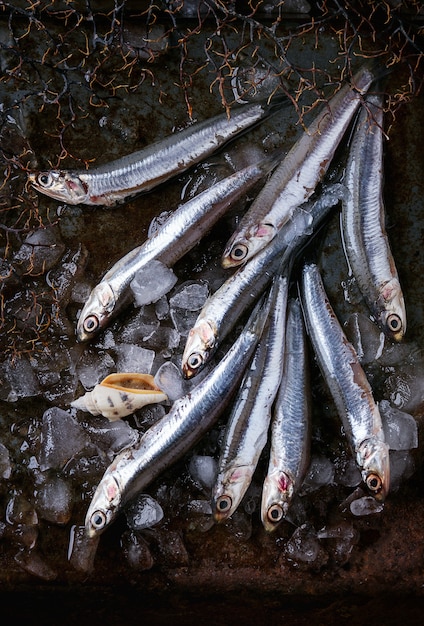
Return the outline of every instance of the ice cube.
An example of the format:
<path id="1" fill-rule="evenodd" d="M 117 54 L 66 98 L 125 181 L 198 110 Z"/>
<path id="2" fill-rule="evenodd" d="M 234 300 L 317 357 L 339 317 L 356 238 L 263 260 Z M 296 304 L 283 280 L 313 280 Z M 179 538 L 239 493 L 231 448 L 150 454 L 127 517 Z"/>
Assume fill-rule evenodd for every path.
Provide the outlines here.
<path id="1" fill-rule="evenodd" d="M 199 486 L 207 490 L 211 489 L 215 481 L 217 466 L 216 460 L 213 457 L 204 455 L 193 455 L 190 461 L 189 467 L 189 471 L 192 478 Z"/>
<path id="2" fill-rule="evenodd" d="M 152 260 L 141 270 L 134 277 L 130 284 L 130 288 L 133 294 L 135 305 L 140 306 L 156 302 L 164 295 L 170 291 L 177 281 L 177 277 L 175 276 L 174 272 L 161 262 L 157 260 Z"/>
<path id="3" fill-rule="evenodd" d="M 355 545 L 359 542 L 360 537 L 360 533 L 354 528 L 353 524 L 347 521 L 341 520 L 337 523 L 334 523 L 324 527 L 317 533 L 318 539 L 325 541 L 325 546 L 327 550 L 332 556 L 336 563 L 340 565 L 347 563 Z"/>
<path id="4" fill-rule="evenodd" d="M 38 518 L 37 513 L 33 505 L 19 492 L 13 493 L 6 506 L 5 517 L 7 523 L 11 525 L 35 526 L 38 525 Z"/>
<path id="5" fill-rule="evenodd" d="M 38 459 L 41 471 L 49 469 L 61 469 L 73 457 L 80 452 L 88 445 L 90 441 L 82 426 L 68 412 L 56 407 L 52 407 L 45 412 L 43 416 L 41 435 L 41 447 Z"/>
<path id="6" fill-rule="evenodd" d="M 92 390 L 96 384 L 98 384 L 109 374 L 115 369 L 115 362 L 109 353 L 98 350 L 94 350 L 89 348 L 83 354 L 76 367 L 78 377 L 81 383 L 86 390 Z"/>
<path id="7" fill-rule="evenodd" d="M 233 513 L 231 517 L 226 519 L 224 523 L 225 527 L 234 538 L 239 541 L 247 541 L 251 538 L 252 534 L 252 520 L 251 516 L 246 514 L 243 510 L 239 508 Z"/>
<path id="8" fill-rule="evenodd" d="M 296 529 L 288 541 L 285 546 L 285 555 L 287 559 L 297 565 L 302 565 L 319 569 L 328 561 L 328 555 L 319 542 L 317 535 L 313 528 L 305 524 Z"/>
<path id="9" fill-rule="evenodd" d="M 403 482 L 412 476 L 415 470 L 415 463 L 411 453 L 407 450 L 392 450 L 390 453 L 390 492 L 396 491 Z"/>
<path id="10" fill-rule="evenodd" d="M 148 374 L 150 373 L 155 356 L 155 352 L 154 351 L 132 344 L 120 343 L 115 346 L 115 351 L 117 358 L 116 364 L 118 372 L 134 372 Z"/>
<path id="11" fill-rule="evenodd" d="M 155 384 L 167 395 L 168 399 L 172 402 L 181 397 L 188 391 L 188 387 L 183 378 L 180 369 L 172 361 L 167 361 L 160 366 L 154 377 Z"/>
<path id="12" fill-rule="evenodd" d="M 8 480 L 11 476 L 12 472 L 12 466 L 8 449 L 4 445 L 3 443 L 0 443 L 0 478 L 4 480 Z"/>
<path id="13" fill-rule="evenodd" d="M 335 483 L 341 485 L 348 487 L 355 487 L 359 485 L 362 481 L 362 477 L 359 469 L 354 459 L 350 456 L 347 458 L 339 461 L 337 465 L 335 476 Z"/>
<path id="14" fill-rule="evenodd" d="M 385 338 L 384 334 L 372 320 L 364 314 L 358 313 L 354 313 L 348 319 L 345 324 L 346 335 L 355 348 L 361 362 L 364 364 L 372 363 L 381 357 L 385 344 Z"/>
<path id="15" fill-rule="evenodd" d="M 68 250 L 61 259 L 60 264 L 46 274 L 46 281 L 48 285 L 54 289 L 55 300 L 59 302 L 62 308 L 66 307 L 70 300 L 77 280 L 82 273 L 86 265 L 88 258 L 88 251 L 81 243 L 77 250 Z M 90 293 L 90 288 L 85 285 L 88 290 L 85 299 L 80 300 L 81 303 L 86 301 Z"/>
<path id="16" fill-rule="evenodd" d="M 85 304 L 89 297 L 92 290 L 91 285 L 86 282 L 77 282 L 73 285 L 70 296 L 70 301 L 79 304 Z"/>
<path id="17" fill-rule="evenodd" d="M 49 474 L 51 475 L 46 476 L 40 487 L 36 488 L 35 499 L 35 505 L 40 517 L 49 522 L 61 525 L 68 523 L 71 517 L 73 502 L 73 494 L 71 486 L 66 480 L 58 476 Z"/>
<path id="18" fill-rule="evenodd" d="M 54 345 L 50 345 L 48 350 L 32 355 L 31 362 L 38 378 L 39 382 L 43 389 L 43 394 L 45 398 L 51 402 L 59 402 L 64 405 L 69 403 L 73 398 L 78 385 L 78 380 L 75 363 L 78 356 L 59 343 Z"/>
<path id="19" fill-rule="evenodd" d="M 180 336 L 176 329 L 167 326 L 161 325 L 157 331 L 148 339 L 147 346 L 152 349 L 163 359 L 169 359 L 175 351 L 180 346 Z"/>
<path id="20" fill-rule="evenodd" d="M 13 258 L 13 264 L 18 271 L 23 274 L 37 276 L 46 272 L 54 266 L 59 261 L 65 250 L 65 246 L 61 239 L 59 229 L 55 226 L 51 226 L 44 228 L 39 228 L 28 235 L 20 248 Z"/>
<path id="21" fill-rule="evenodd" d="M 391 450 L 407 450 L 418 447 L 418 429 L 416 421 L 411 415 L 396 408 L 391 406 L 388 401 L 382 400 L 379 404 L 380 413 L 382 418 L 383 428 L 386 442 Z"/>
<path id="22" fill-rule="evenodd" d="M 392 369 L 388 374 L 385 381 L 385 396 L 388 397 L 392 405 L 407 412 L 414 413 L 423 409 L 424 405 L 424 364 L 420 356 L 411 362 L 406 362 Z"/>
<path id="23" fill-rule="evenodd" d="M 154 526 L 162 520 L 164 515 L 162 508 L 158 502 L 150 496 L 146 494 L 140 494 L 127 506 L 125 513 L 128 525 L 132 530 L 137 531 Z"/>
<path id="24" fill-rule="evenodd" d="M 145 539 L 136 532 L 127 531 L 123 533 L 121 540 L 121 544 L 124 555 L 131 568 L 140 571 L 150 570 L 154 565 L 154 561 L 148 544 Z"/>
<path id="25" fill-rule="evenodd" d="M 173 324 L 175 328 L 180 335 L 185 338 L 187 337 L 189 332 L 194 325 L 196 320 L 198 316 L 198 312 L 194 311 L 191 311 L 177 307 L 175 308 L 171 308 L 170 312 L 170 316 Z"/>
<path id="26" fill-rule="evenodd" d="M 138 431 L 133 428 L 124 420 L 111 421 L 107 418 L 101 416 L 90 418 L 84 426 L 84 427 L 91 437 L 92 442 L 106 452 L 110 452 L 116 454 L 133 445 L 138 441 L 139 435 Z"/>
<path id="27" fill-rule="evenodd" d="M 206 532 L 215 525 L 213 520 L 211 504 L 209 500 L 191 500 L 187 506 L 188 530 L 195 532 Z"/>
<path id="28" fill-rule="evenodd" d="M 28 358 L 24 355 L 13 360 L 9 359 L 3 363 L 3 373 L 6 379 L 8 394 L 6 400 L 9 402 L 15 402 L 20 399 L 40 395 L 40 388 L 38 380 Z"/>
<path id="29" fill-rule="evenodd" d="M 360 516 L 364 516 L 382 512 L 384 508 L 384 503 L 377 501 L 374 497 L 370 496 L 364 496 L 353 500 L 350 504 L 350 510 L 353 515 L 358 517 Z"/>
<path id="30" fill-rule="evenodd" d="M 203 306 L 209 294 L 209 287 L 206 281 L 197 282 L 191 281 L 187 281 L 181 285 L 176 293 L 170 297 L 169 302 L 171 308 L 180 308 L 189 311 L 199 311 Z"/>
<path id="31" fill-rule="evenodd" d="M 334 482 L 335 469 L 333 464 L 327 457 L 315 455 L 313 456 L 301 490 L 302 493 L 306 493 L 314 491 L 323 486 L 329 485 Z"/>
<path id="32" fill-rule="evenodd" d="M 155 309 L 156 315 L 158 320 L 163 320 L 167 318 L 169 314 L 169 304 L 166 295 L 164 295 L 155 302 Z"/>
<path id="33" fill-rule="evenodd" d="M 82 572 L 89 573 L 94 569 L 94 561 L 100 536 L 98 535 L 91 539 L 87 534 L 84 526 L 74 526 L 71 527 L 69 544 L 68 549 L 68 559 L 73 567 L 78 571 Z"/>
<path id="34" fill-rule="evenodd" d="M 153 405 L 147 405 L 138 410 L 134 417 L 137 428 L 145 430 L 151 426 L 158 421 L 166 414 L 167 410 L 162 404 L 155 404 Z"/>
<path id="35" fill-rule="evenodd" d="M 115 347 L 116 343 L 115 339 L 114 334 L 111 329 L 106 329 L 99 337 L 95 343 L 94 346 L 101 349 L 108 350 Z"/>
<path id="36" fill-rule="evenodd" d="M 57 574 L 53 568 L 46 562 L 44 557 L 35 550 L 29 551 L 19 551 L 14 558 L 17 564 L 25 571 L 37 577 L 47 581 L 51 581 L 56 580 Z"/>
<path id="37" fill-rule="evenodd" d="M 156 549 L 160 556 L 162 561 L 169 567 L 183 567 L 188 565 L 189 560 L 187 551 L 182 538 L 178 532 L 167 529 L 163 530 L 154 529 L 153 531 L 148 531 L 149 541 L 156 543 Z"/>
<path id="38" fill-rule="evenodd" d="M 11 544 L 18 546 L 22 551 L 27 550 L 33 550 L 37 542 L 39 534 L 39 529 L 38 525 L 24 524 L 20 524 L 13 527 L 14 528 L 7 527 L 8 532 L 7 537 Z"/>
<path id="39" fill-rule="evenodd" d="M 153 334 L 158 330 L 160 323 L 153 308 L 154 307 L 144 306 L 140 309 L 136 310 L 136 312 L 130 319 L 126 321 L 125 325 L 119 333 L 115 334 L 116 343 L 139 344 L 148 341 Z"/>

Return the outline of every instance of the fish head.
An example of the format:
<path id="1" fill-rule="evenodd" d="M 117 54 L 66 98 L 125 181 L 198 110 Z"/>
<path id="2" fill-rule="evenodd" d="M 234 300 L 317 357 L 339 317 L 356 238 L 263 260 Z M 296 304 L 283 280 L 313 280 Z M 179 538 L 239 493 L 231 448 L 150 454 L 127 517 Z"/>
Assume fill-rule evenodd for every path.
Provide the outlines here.
<path id="1" fill-rule="evenodd" d="M 277 232 L 275 227 L 271 224 L 263 223 L 259 223 L 249 227 L 242 231 L 237 231 L 229 240 L 222 256 L 221 263 L 222 267 L 226 269 L 236 267 L 246 262 L 266 246 L 275 236 Z"/>
<path id="2" fill-rule="evenodd" d="M 384 285 L 380 291 L 380 296 L 376 306 L 379 312 L 377 321 L 388 337 L 395 341 L 401 341 L 406 331 L 406 310 L 402 291 L 399 282 L 397 278 L 393 278 Z"/>
<path id="3" fill-rule="evenodd" d="M 262 495 L 261 514 L 262 523 L 266 531 L 272 532 L 287 515 L 295 490 L 295 481 L 288 473 L 275 470 L 267 475 L 264 482 Z"/>
<path id="4" fill-rule="evenodd" d="M 87 202 L 88 194 L 88 188 L 86 183 L 75 173 L 58 170 L 51 170 L 49 171 L 33 172 L 28 174 L 28 179 L 32 186 L 38 191 L 57 200 L 62 201 L 74 205 Z"/>
<path id="5" fill-rule="evenodd" d="M 105 281 L 101 281 L 92 291 L 87 301 L 82 310 L 77 323 L 76 336 L 78 342 L 85 342 L 96 336 L 109 321 L 116 303 L 115 295 L 110 285 Z"/>
<path id="6" fill-rule="evenodd" d="M 121 507 L 122 500 L 120 487 L 114 472 L 108 469 L 105 473 L 95 492 L 87 512 L 85 520 L 85 530 L 88 537 L 92 539 L 98 536 L 105 531 L 114 520 Z"/>
<path id="7" fill-rule="evenodd" d="M 250 485 L 254 468 L 247 466 L 242 466 L 238 465 L 230 468 L 218 477 L 212 498 L 212 510 L 215 521 L 219 523 L 229 518 L 236 510 Z"/>
<path id="8" fill-rule="evenodd" d="M 383 502 L 388 494 L 390 482 L 390 474 L 389 451 L 388 445 L 383 441 L 376 437 L 370 437 L 361 443 L 357 451 L 357 462 L 361 470 L 362 478 L 369 492 L 377 500 Z"/>
<path id="9" fill-rule="evenodd" d="M 213 326 L 209 321 L 202 319 L 190 330 L 182 358 L 182 369 L 184 378 L 189 379 L 195 376 L 202 369 L 209 359 L 215 347 L 217 339 L 216 331 Z"/>

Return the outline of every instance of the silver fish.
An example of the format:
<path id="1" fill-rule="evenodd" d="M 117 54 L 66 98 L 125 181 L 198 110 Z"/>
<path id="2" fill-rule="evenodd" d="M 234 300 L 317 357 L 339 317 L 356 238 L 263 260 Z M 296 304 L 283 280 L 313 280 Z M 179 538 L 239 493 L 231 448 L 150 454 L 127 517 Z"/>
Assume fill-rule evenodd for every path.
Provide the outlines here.
<path id="1" fill-rule="evenodd" d="M 375 78 L 368 66 L 364 65 L 354 76 L 351 84 L 346 84 L 328 101 L 322 111 L 314 119 L 306 132 L 302 134 L 270 178 L 239 223 L 238 227 L 226 245 L 222 259 L 223 267 L 234 267 L 244 263 L 255 255 L 272 240 L 298 207 L 308 200 L 328 169 L 336 149 L 363 97 Z"/>
<path id="2" fill-rule="evenodd" d="M 266 443 L 271 413 L 271 408 L 280 383 L 283 367 L 284 342 L 287 298 L 289 276 L 277 276 L 272 287 L 270 317 L 266 328 L 249 367 L 246 371 L 227 423 L 218 466 L 218 474 L 212 492 L 212 510 L 216 521 L 223 521 L 232 515 L 239 505 L 249 486 L 261 453 Z"/>
<path id="3" fill-rule="evenodd" d="M 97 488 L 86 515 L 85 525 L 87 537 L 93 538 L 103 532 L 111 523 L 129 500 L 142 490 L 165 469 L 183 455 L 199 440 L 218 418 L 238 384 L 261 335 L 269 312 L 269 298 L 257 305 L 244 329 L 223 358 L 200 383 L 187 394 L 175 401 L 169 412 L 146 432 L 135 446 L 118 455 L 106 471 Z"/>
<path id="4" fill-rule="evenodd" d="M 199 241 L 225 213 L 230 206 L 267 174 L 275 165 L 275 160 L 271 157 L 251 165 L 216 183 L 176 209 L 153 236 L 121 258 L 104 276 L 100 282 L 92 291 L 78 319 L 76 334 L 78 342 L 85 342 L 97 335 L 126 305 L 130 299 L 129 286 L 135 275 L 143 270 L 150 261 L 157 259 L 170 267 L 199 242 Z"/>
<path id="5" fill-rule="evenodd" d="M 284 355 L 284 369 L 271 420 L 271 444 L 269 464 L 263 487 L 261 510 L 262 524 L 267 531 L 273 531 L 287 514 L 294 495 L 302 484 L 309 462 L 311 431 L 311 400 L 306 335 L 301 307 L 299 300 L 290 300 L 288 307 L 285 350 Z"/>
<path id="6" fill-rule="evenodd" d="M 342 229 L 345 251 L 351 270 L 368 305 L 377 322 L 388 337 L 397 341 L 402 339 L 406 330 L 406 313 L 403 295 L 385 227 L 385 213 L 383 201 L 383 98 L 378 95 L 370 95 L 360 113 L 350 147 L 344 182 L 349 192 L 344 199 L 342 205 Z"/>
<path id="7" fill-rule="evenodd" d="M 85 170 L 55 170 L 30 172 L 28 179 L 36 190 L 54 199 L 74 205 L 81 204 L 111 206 L 139 193 L 147 191 L 176 175 L 183 172 L 209 155 L 228 141 L 261 120 L 276 109 L 275 104 L 252 103 L 232 110 L 229 118 L 224 114 L 196 123 L 181 131 L 154 143 L 141 150 L 108 163 Z"/>
<path id="8" fill-rule="evenodd" d="M 373 397 L 372 391 L 354 348 L 348 341 L 327 297 L 317 264 L 308 263 L 303 266 L 301 282 L 301 296 L 307 329 L 323 376 L 328 385 L 344 427 L 345 433 L 368 491 L 378 500 L 383 501 L 388 493 L 390 480 L 389 451 L 385 442 L 380 413 Z"/>
<path id="9" fill-rule="evenodd" d="M 287 229 L 282 230 L 273 242 L 228 278 L 218 290 L 208 298 L 188 336 L 182 359 L 182 370 L 185 377 L 190 378 L 196 375 L 208 361 L 220 342 L 225 338 L 243 312 L 247 310 L 270 282 L 271 278 L 292 261 L 294 257 L 314 232 L 333 206 L 337 204 L 344 193 L 344 186 L 335 185 L 314 202 L 306 203 L 302 211 L 298 211 L 288 223 Z"/>

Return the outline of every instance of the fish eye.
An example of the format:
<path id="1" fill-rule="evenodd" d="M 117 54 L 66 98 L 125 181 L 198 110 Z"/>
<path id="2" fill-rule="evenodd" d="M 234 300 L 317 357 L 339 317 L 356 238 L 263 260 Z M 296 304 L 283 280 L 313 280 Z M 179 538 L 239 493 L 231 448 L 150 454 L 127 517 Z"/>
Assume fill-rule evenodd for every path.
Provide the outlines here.
<path id="1" fill-rule="evenodd" d="M 99 321 L 96 315 L 90 315 L 84 320 L 83 325 L 84 330 L 89 333 L 95 332 L 98 329 L 99 325 Z"/>
<path id="2" fill-rule="evenodd" d="M 248 253 L 248 247 L 244 244 L 239 244 L 235 245 L 232 249 L 230 255 L 231 259 L 235 261 L 240 261 L 244 259 L 247 255 Z"/>
<path id="3" fill-rule="evenodd" d="M 397 332 L 401 329 L 402 325 L 400 317 L 396 314 L 390 314 L 387 319 L 387 323 L 388 329 L 392 332 Z"/>
<path id="4" fill-rule="evenodd" d="M 50 175 L 46 173 L 43 173 L 39 175 L 37 181 L 38 179 L 39 184 L 46 187 L 51 185 L 53 181 L 51 175 Z"/>
<path id="5" fill-rule="evenodd" d="M 202 365 L 203 361 L 201 354 L 197 353 L 192 353 L 189 357 L 187 361 L 188 366 L 192 369 L 197 369 Z"/>
<path id="6" fill-rule="evenodd" d="M 232 500 L 229 496 L 225 495 L 223 495 L 217 499 L 216 505 L 219 512 L 226 512 L 230 509 L 232 504 Z"/>
<path id="7" fill-rule="evenodd" d="M 366 484 L 369 490 L 375 493 L 378 493 L 382 488 L 382 481 L 380 477 L 376 474 L 370 474 L 366 479 Z"/>
<path id="8" fill-rule="evenodd" d="M 270 506 L 267 512 L 267 516 L 270 522 L 275 523 L 277 523 L 281 521 L 283 517 L 283 511 L 280 505 L 276 504 Z"/>
<path id="9" fill-rule="evenodd" d="M 107 521 L 105 513 L 102 511 L 97 511 L 92 514 L 92 515 L 90 519 L 91 524 L 94 529 L 99 530 L 103 529 L 105 526 Z"/>

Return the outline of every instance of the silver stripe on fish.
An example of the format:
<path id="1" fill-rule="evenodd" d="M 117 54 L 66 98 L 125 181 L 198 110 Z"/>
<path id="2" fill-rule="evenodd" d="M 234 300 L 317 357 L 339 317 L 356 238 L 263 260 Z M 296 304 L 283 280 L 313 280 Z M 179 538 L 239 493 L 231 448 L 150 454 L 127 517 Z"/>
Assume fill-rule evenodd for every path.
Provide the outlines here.
<path id="1" fill-rule="evenodd" d="M 287 298 L 289 279 L 289 275 L 281 275 L 275 278 L 272 289 L 270 317 L 250 365 L 245 374 L 233 406 L 227 423 L 218 464 L 218 474 L 212 492 L 212 509 L 215 520 L 219 522 L 231 516 L 238 507 L 250 484 L 261 453 L 266 443 L 271 415 L 271 408 L 279 386 L 283 369 L 284 342 Z"/>
<path id="2" fill-rule="evenodd" d="M 187 394 L 174 402 L 168 414 L 158 421 L 144 434 L 136 445 L 119 454 L 105 472 L 97 488 L 87 512 L 85 524 L 86 534 L 90 539 L 102 533 L 110 524 L 128 501 L 154 480 L 160 473 L 186 453 L 212 426 L 228 402 L 231 395 L 240 383 L 244 370 L 250 359 L 260 338 L 269 313 L 270 301 L 268 297 L 256 306 L 240 335 L 224 356 L 202 381 Z"/>
<path id="3" fill-rule="evenodd" d="M 263 486 L 261 510 L 261 520 L 266 531 L 273 531 L 287 514 L 293 498 L 301 486 L 309 463 L 311 436 L 311 395 L 309 373 L 307 342 L 301 306 L 299 300 L 290 300 L 288 306 L 283 375 L 275 402 L 271 423 L 271 445 L 268 469 Z"/>
<path id="4" fill-rule="evenodd" d="M 208 298 L 188 336 L 182 358 L 182 370 L 185 377 L 190 378 L 194 376 L 204 367 L 219 344 L 230 331 L 239 317 L 251 306 L 284 264 L 290 264 L 295 256 L 306 242 L 316 231 L 323 219 L 338 202 L 345 192 L 343 185 L 337 184 L 327 189 L 316 201 L 307 203 L 293 217 L 288 223 L 286 229 L 282 230 L 273 242 L 228 278 L 218 290 Z"/>
<path id="5" fill-rule="evenodd" d="M 79 316 L 76 332 L 77 339 L 80 343 L 89 340 L 98 334 L 128 303 L 130 297 L 129 286 L 136 274 L 140 272 L 153 260 L 159 260 L 168 267 L 172 267 L 180 258 L 196 245 L 199 241 L 225 213 L 229 207 L 271 171 L 276 161 L 271 157 L 249 166 L 223 179 L 177 208 L 154 234 L 141 245 L 130 251 L 109 269 L 100 282 L 92 291 Z"/>
<path id="6" fill-rule="evenodd" d="M 388 446 L 385 442 L 381 418 L 378 407 L 374 400 L 371 388 L 354 348 L 347 339 L 328 299 L 318 267 L 313 263 L 305 263 L 302 272 L 300 291 L 307 329 L 323 376 L 328 386 L 343 424 L 347 439 L 350 445 L 368 491 L 378 500 L 384 500 L 389 490 L 390 475 Z"/>
<path id="7" fill-rule="evenodd" d="M 230 140 L 258 122 L 275 110 L 277 105 L 272 104 L 253 103 L 232 109 L 230 118 L 225 114 L 218 115 L 210 119 L 193 124 L 185 129 L 156 142 L 139 151 L 102 165 L 92 167 L 87 170 L 55 170 L 31 172 L 28 177 L 29 181 L 36 190 L 48 196 L 71 205 L 81 204 L 111 206 L 139 193 L 148 191 L 176 175 L 181 173 L 211 154 Z"/>
<path id="8" fill-rule="evenodd" d="M 342 232 L 345 251 L 349 265 L 367 304 L 376 321 L 389 338 L 400 342 L 406 332 L 406 313 L 403 295 L 385 227 L 385 210 L 383 200 L 383 98 L 378 95 L 369 95 L 360 113 L 350 146 L 344 181 L 349 193 L 344 197 L 342 205 Z"/>
<path id="9" fill-rule="evenodd" d="M 246 262 L 267 245 L 290 218 L 295 210 L 309 199 L 327 171 L 336 150 L 362 99 L 375 77 L 370 68 L 366 64 L 353 76 L 351 84 L 346 84 L 330 99 L 290 150 L 261 191 L 239 223 L 238 227 L 226 245 L 222 258 L 222 267 L 234 267 Z"/>

